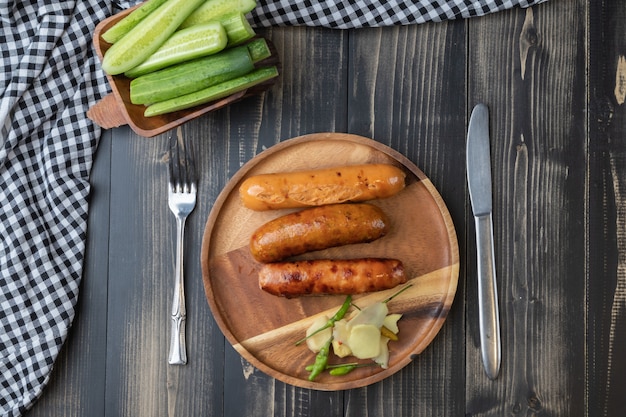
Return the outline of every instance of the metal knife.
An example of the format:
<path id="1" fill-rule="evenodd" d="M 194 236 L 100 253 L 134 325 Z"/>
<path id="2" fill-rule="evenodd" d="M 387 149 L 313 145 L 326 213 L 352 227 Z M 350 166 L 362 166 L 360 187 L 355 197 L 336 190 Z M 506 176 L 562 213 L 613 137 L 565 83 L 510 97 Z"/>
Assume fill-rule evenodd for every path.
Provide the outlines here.
<path id="1" fill-rule="evenodd" d="M 485 372 L 490 379 L 495 379 L 499 373 L 501 361 L 501 346 L 494 249 L 492 211 L 492 193 L 489 124 L 489 111 L 487 105 L 479 104 L 474 107 L 470 119 L 468 131 L 466 156 L 468 185 L 471 203 L 475 221 L 477 254 L 479 321 L 481 352 Z"/>

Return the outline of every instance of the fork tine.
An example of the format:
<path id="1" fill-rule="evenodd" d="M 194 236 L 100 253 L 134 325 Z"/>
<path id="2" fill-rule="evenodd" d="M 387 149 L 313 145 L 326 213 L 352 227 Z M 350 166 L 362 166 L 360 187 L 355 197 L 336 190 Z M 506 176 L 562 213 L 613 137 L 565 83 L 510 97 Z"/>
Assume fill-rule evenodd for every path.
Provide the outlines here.
<path id="1" fill-rule="evenodd" d="M 195 164 L 193 147 L 189 141 L 186 141 L 183 145 L 184 158 L 185 178 L 186 187 L 190 193 L 195 188 L 197 180 L 197 174 Z"/>
<path id="2" fill-rule="evenodd" d="M 170 161 L 169 165 L 170 177 L 170 182 L 175 192 L 191 192 L 195 190 L 197 179 L 197 175 L 194 158 L 194 153 L 190 144 L 182 139 L 177 138 L 175 134 L 170 137 Z"/>
<path id="3" fill-rule="evenodd" d="M 173 192 L 177 192 L 180 180 L 180 176 L 179 173 L 180 169 L 179 162 L 178 141 L 175 135 L 170 136 L 169 161 L 168 167 L 169 175 L 169 182 Z"/>

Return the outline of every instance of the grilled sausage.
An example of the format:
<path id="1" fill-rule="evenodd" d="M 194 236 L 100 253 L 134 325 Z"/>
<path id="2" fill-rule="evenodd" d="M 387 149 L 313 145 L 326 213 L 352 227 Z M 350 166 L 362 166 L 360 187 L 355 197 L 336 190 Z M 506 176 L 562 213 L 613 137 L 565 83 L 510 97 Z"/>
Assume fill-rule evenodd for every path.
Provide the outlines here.
<path id="1" fill-rule="evenodd" d="M 288 214 L 277 218 L 263 225 L 252 234 L 250 241 L 250 250 L 255 259 L 260 262 L 276 262 L 292 256 L 323 249 L 350 244 L 371 242 L 385 235 L 389 228 L 387 218 L 381 209 L 376 206 L 365 203 L 358 204 L 337 204 L 311 208 Z"/>
<path id="2" fill-rule="evenodd" d="M 283 262 L 264 264 L 259 273 L 259 285 L 261 289 L 271 294 L 288 298 L 306 295 L 322 295 L 327 294 L 340 295 L 357 294 L 377 291 L 392 288 L 407 281 L 403 265 L 400 260 L 393 259 L 371 258 L 339 260 L 320 259 L 316 260 L 289 262 Z"/>
<path id="3" fill-rule="evenodd" d="M 243 204 L 248 208 L 259 211 L 274 209 L 307 207 L 348 202 L 358 202 L 389 197 L 403 189 L 405 185 L 405 173 L 397 167 L 387 164 L 364 164 L 358 165 L 316 170 L 281 173 L 263 174 L 250 177 L 243 182 L 239 189 L 240 196 Z"/>

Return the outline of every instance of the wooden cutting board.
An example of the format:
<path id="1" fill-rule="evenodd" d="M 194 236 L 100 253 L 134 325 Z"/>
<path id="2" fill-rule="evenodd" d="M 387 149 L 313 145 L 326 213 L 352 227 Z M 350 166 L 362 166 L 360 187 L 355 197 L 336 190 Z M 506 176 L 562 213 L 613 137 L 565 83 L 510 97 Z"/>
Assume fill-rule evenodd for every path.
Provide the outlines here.
<path id="1" fill-rule="evenodd" d="M 321 390 L 337 390 L 361 387 L 381 380 L 403 368 L 429 345 L 443 325 L 454 298 L 458 281 L 459 255 L 456 233 L 445 203 L 429 179 L 409 160 L 397 152 L 373 140 L 350 134 L 321 133 L 303 136 L 285 141 L 259 154 L 240 169 L 218 197 L 208 218 L 202 244 L 202 270 L 206 296 L 215 319 L 227 339 L 246 360 L 267 374 L 291 385 Z M 312 383 L 304 366 L 313 363 L 315 356 L 305 345 L 294 346 L 319 314 L 333 315 L 344 300 L 345 296 L 312 296 L 289 299 L 273 296 L 259 289 L 257 275 L 260 264 L 252 258 L 248 245 L 252 232 L 267 221 L 290 212 L 286 210 L 258 212 L 245 208 L 239 200 L 238 189 L 242 181 L 251 175 L 359 164 L 366 163 L 390 163 L 402 168 L 407 173 L 406 188 L 392 197 L 369 202 L 382 208 L 391 220 L 391 232 L 373 243 L 352 245 L 306 254 L 301 259 L 327 258 L 393 257 L 402 260 L 412 286 L 388 304 L 390 312 L 401 313 L 399 340 L 389 342 L 390 358 L 388 370 L 375 366 L 360 368 L 342 377 L 324 374 Z M 353 302 L 361 308 L 387 298 L 400 288 L 353 297 Z M 331 354 L 331 363 L 354 361 L 354 358 L 339 359 Z"/>

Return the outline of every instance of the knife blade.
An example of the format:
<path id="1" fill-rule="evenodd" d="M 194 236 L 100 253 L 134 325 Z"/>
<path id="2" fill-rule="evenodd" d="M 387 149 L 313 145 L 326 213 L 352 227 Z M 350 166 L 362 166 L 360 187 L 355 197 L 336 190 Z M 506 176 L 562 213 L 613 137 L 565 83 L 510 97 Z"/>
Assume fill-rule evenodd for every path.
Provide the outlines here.
<path id="1" fill-rule="evenodd" d="M 482 359 L 486 374 L 491 379 L 495 379 L 499 373 L 501 361 L 501 346 L 494 248 L 492 210 L 492 189 L 489 128 L 489 111 L 487 105 L 479 104 L 474 107 L 470 119 L 468 131 L 466 157 L 468 186 L 475 224 L 476 234 L 478 287 L 479 321 L 481 352 Z"/>

